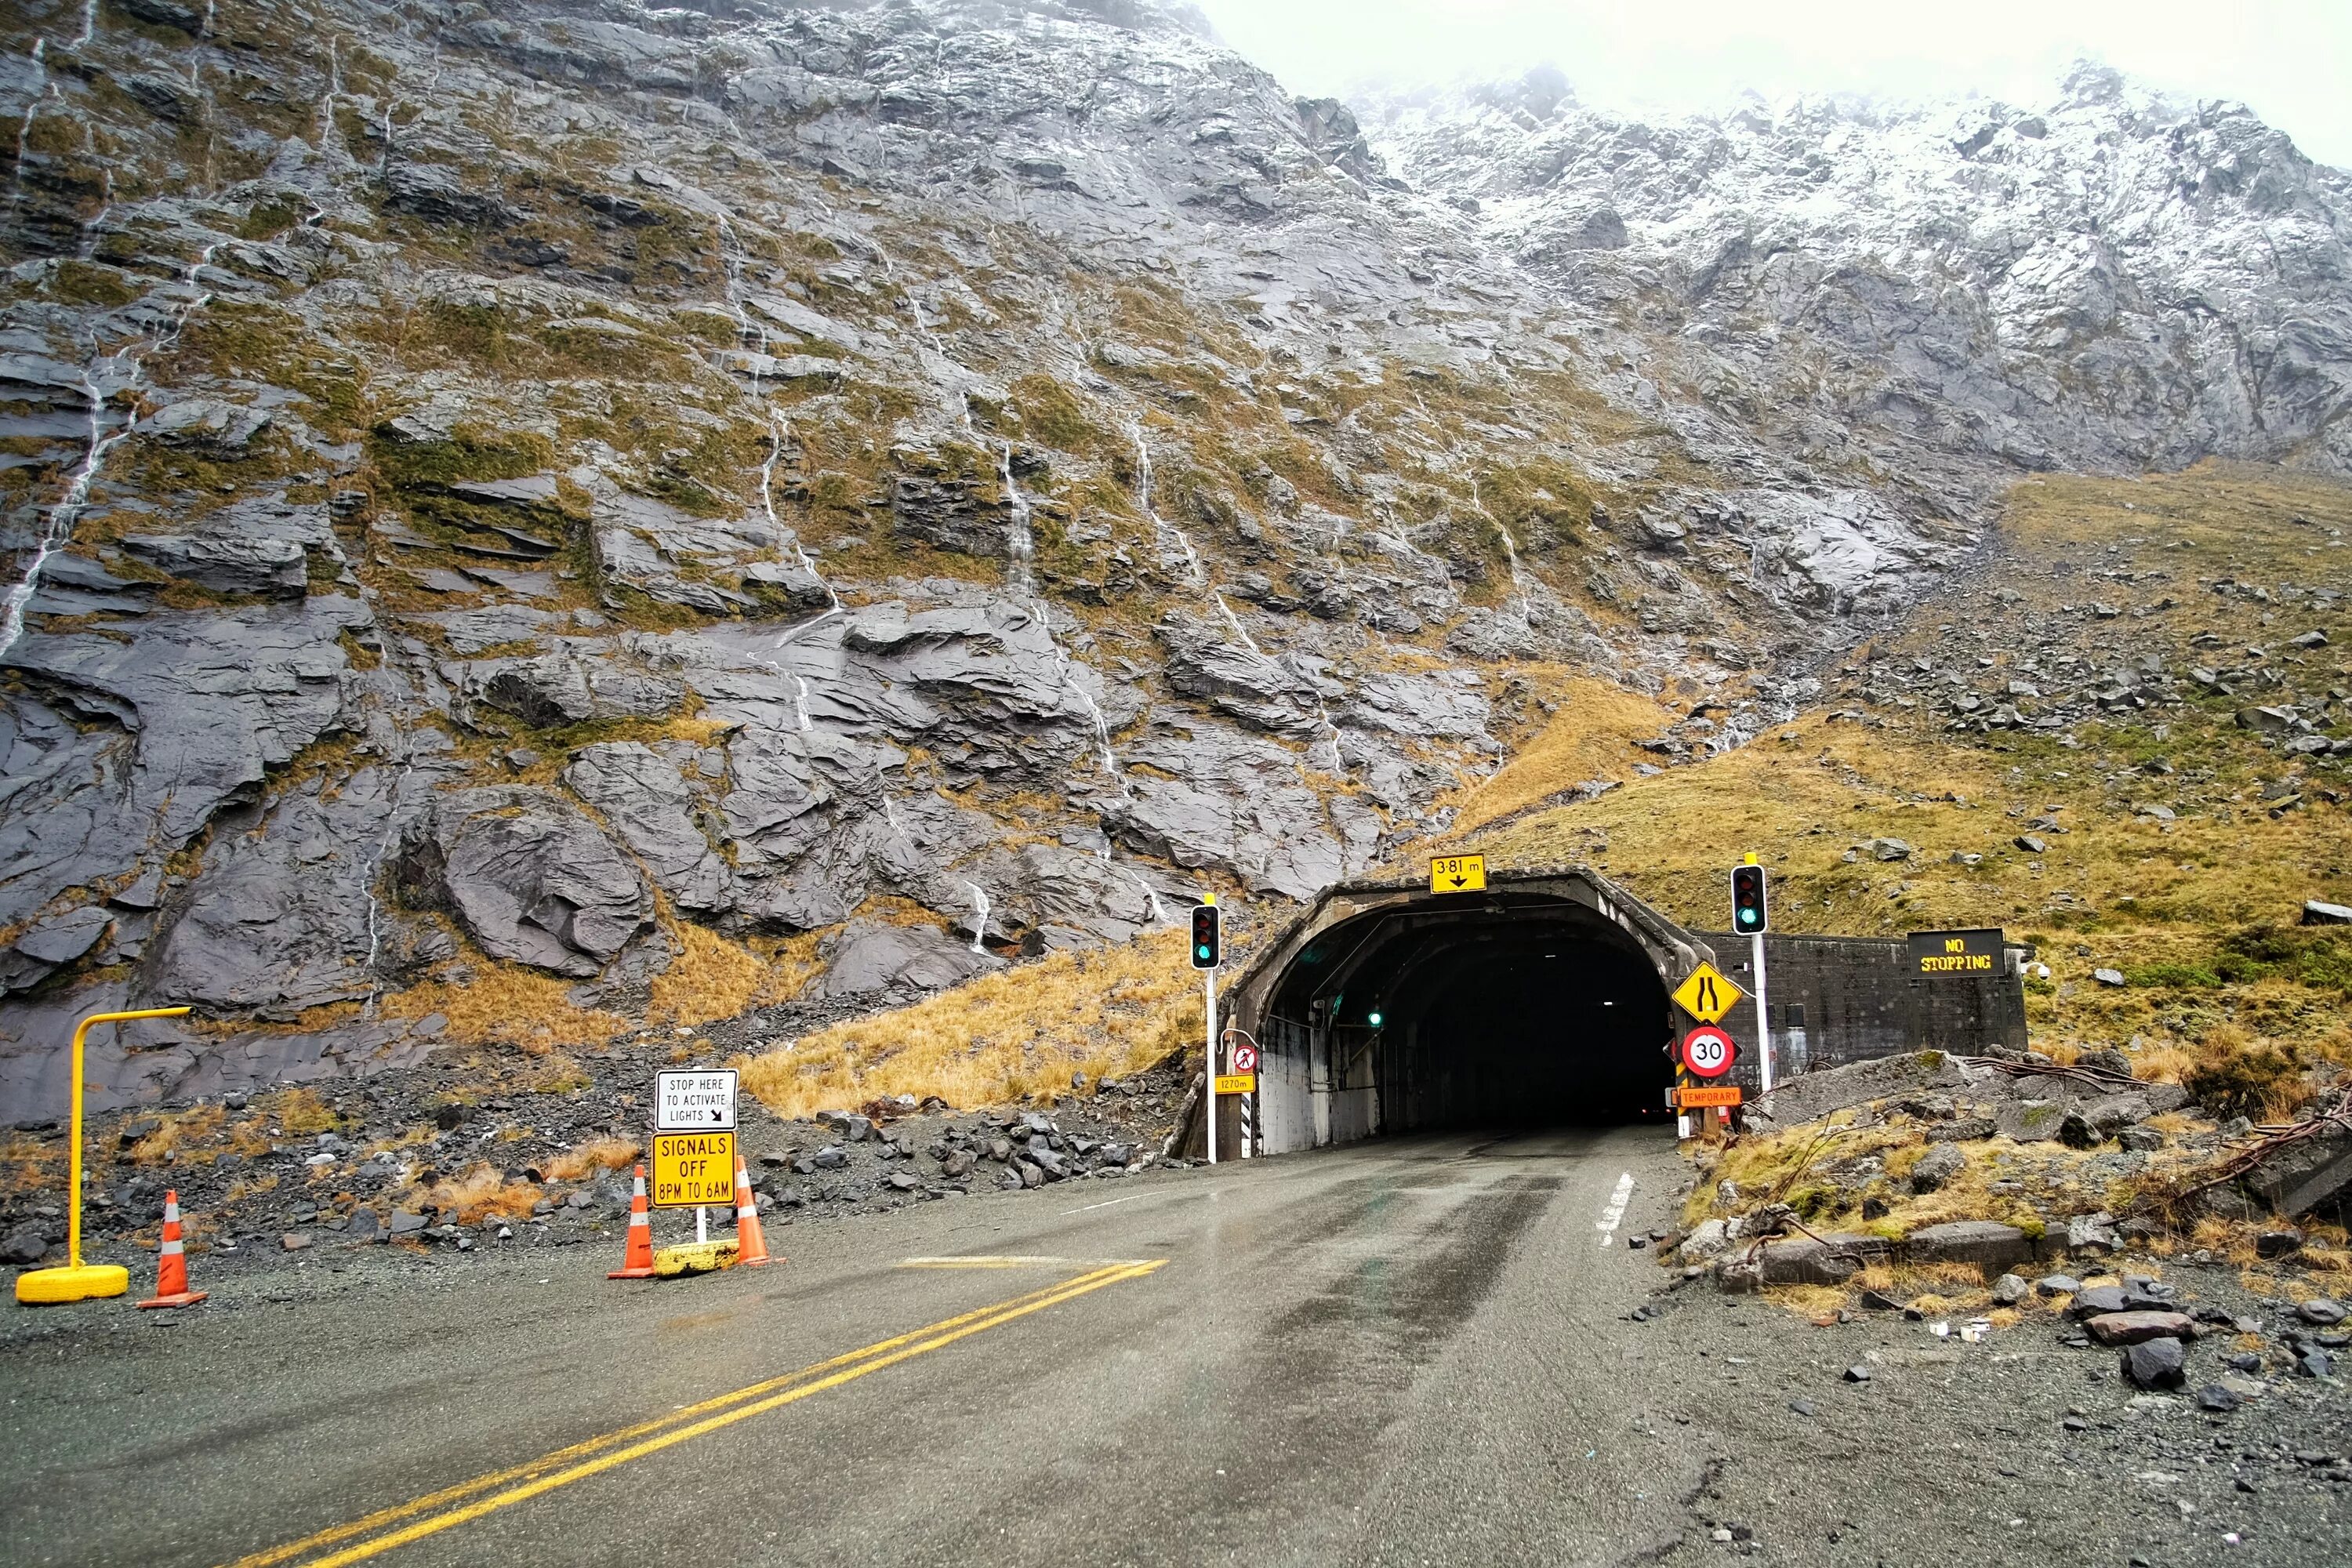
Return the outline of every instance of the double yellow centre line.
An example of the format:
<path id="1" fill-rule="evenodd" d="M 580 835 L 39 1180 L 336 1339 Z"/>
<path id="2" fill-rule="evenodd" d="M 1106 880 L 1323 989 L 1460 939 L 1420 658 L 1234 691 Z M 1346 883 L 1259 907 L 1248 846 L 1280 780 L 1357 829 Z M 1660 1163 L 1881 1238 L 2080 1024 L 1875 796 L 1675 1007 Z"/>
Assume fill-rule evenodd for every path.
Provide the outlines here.
<path id="1" fill-rule="evenodd" d="M 663 1416 L 555 1450 L 534 1460 L 430 1493 L 299 1540 L 238 1559 L 227 1568 L 270 1568 L 298 1563 L 303 1568 L 339 1568 L 461 1525 L 635 1460 L 793 1403 L 1085 1294 L 1154 1272 L 1166 1259 L 1107 1264 L 1058 1284 L 946 1319 L 820 1363 L 677 1409 Z"/>

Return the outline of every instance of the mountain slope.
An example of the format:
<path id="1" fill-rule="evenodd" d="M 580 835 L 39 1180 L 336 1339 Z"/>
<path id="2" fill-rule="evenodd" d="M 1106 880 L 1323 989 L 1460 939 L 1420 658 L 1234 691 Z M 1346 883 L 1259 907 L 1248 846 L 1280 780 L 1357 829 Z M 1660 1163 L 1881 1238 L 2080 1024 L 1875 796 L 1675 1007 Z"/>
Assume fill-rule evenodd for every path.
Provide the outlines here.
<path id="1" fill-rule="evenodd" d="M 2332 240 L 2339 181 L 2240 131 L 2179 149 L 2231 225 L 2179 227 L 2143 292 L 2172 300 L 2205 275 L 2214 332 L 2306 333 L 2255 392 L 2147 417 L 2117 402 L 2018 419 L 2048 450 L 1995 430 L 1977 405 L 2042 359 L 1902 383 L 1920 418 L 1860 401 L 1872 331 L 1936 363 L 1974 352 L 1933 313 L 1848 331 L 1849 279 L 1874 268 L 1906 300 L 1937 289 L 1943 253 L 1886 240 L 1926 220 L 1865 201 L 1866 180 L 1807 190 L 1765 261 L 1674 284 L 1673 207 L 1618 200 L 1629 244 L 1570 266 L 1531 235 L 1561 220 L 1521 166 L 1538 146 L 1623 172 L 1638 128 L 1425 105 L 1383 130 L 1395 174 L 1340 103 L 1295 100 L 1179 12 L 1122 5 L 467 6 L 114 0 L 19 11 L 0 38 L 16 138 L 0 234 L 11 255 L 0 355 L 0 500 L 16 568 L 0 650 L 8 760 L 0 828 L 0 1114 L 50 1114 L 63 1091 L 55 1048 L 75 1014 L 123 1001 L 194 1003 L 204 1020 L 104 1047 L 109 1098 L 183 1095 L 412 1062 L 456 1036 L 609 1031 L 616 1016 L 726 1013 L 807 969 L 806 1000 L 831 1007 L 926 991 L 1048 949 L 1130 939 L 1204 886 L 1291 899 L 1454 821 L 1454 801 L 1567 707 L 1612 734 L 1630 721 L 1612 687 L 1660 700 L 1668 760 L 1729 748 L 1806 703 L 1822 655 L 1890 622 L 1978 546 L 1991 497 L 2017 463 L 2165 461 L 2210 450 L 2325 462 L 2340 391 Z M 2119 384 L 2186 352 L 2122 295 L 2123 369 L 2074 352 L 2064 373 Z M 1898 158 L 1926 132 L 1843 120 L 1856 157 Z M 1726 174 L 1752 206 L 1790 205 L 1762 153 Z M 2063 128 L 2046 138 L 2056 184 L 2105 144 Z M 2252 237 L 2310 263 L 2246 273 Z M 510 1025 L 447 1000 L 514 997 Z M 1704 148 L 1637 184 L 1687 184 Z M 1790 302 L 1767 331 L 1748 320 L 1772 289 Z"/>

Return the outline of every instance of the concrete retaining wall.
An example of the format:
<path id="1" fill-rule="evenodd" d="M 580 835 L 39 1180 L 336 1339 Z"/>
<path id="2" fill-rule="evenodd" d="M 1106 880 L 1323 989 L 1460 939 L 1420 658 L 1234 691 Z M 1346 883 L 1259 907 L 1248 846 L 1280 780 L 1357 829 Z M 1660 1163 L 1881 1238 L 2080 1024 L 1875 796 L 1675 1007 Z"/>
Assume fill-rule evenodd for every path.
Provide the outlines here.
<path id="1" fill-rule="evenodd" d="M 2021 965 L 2025 949 L 2009 947 L 2000 972 L 1987 976 L 1913 977 L 1905 940 L 1772 934 L 1766 937 L 1769 998 L 1782 1078 L 1802 1068 L 1822 1068 L 1928 1048 L 1979 1055 L 1990 1044 L 2022 1049 L 2027 1042 Z M 1751 994 L 1724 1021 L 1743 1051 L 1731 1079 L 1752 1090 L 1759 1085 L 1749 939 L 1727 933 L 1696 933 L 1718 954 L 1718 965 Z"/>

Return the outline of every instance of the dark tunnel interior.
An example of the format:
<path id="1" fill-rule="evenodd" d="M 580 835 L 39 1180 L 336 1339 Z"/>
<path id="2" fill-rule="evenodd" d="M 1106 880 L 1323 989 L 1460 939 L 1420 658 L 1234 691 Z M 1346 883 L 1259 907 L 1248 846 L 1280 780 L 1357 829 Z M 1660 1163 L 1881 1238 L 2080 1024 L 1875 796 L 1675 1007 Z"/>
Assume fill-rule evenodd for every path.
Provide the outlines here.
<path id="1" fill-rule="evenodd" d="M 1579 905 L 1488 908 L 1454 914 L 1388 914 L 1336 929 L 1297 959 L 1276 995 L 1276 1010 L 1292 1018 L 1329 1020 L 1331 1060 L 1377 1079 L 1381 1131 L 1398 1132 L 1449 1127 L 1523 1127 L 1671 1121 L 1664 1098 L 1673 1074 L 1666 1053 L 1669 1002 L 1654 966 L 1633 940 Z"/>

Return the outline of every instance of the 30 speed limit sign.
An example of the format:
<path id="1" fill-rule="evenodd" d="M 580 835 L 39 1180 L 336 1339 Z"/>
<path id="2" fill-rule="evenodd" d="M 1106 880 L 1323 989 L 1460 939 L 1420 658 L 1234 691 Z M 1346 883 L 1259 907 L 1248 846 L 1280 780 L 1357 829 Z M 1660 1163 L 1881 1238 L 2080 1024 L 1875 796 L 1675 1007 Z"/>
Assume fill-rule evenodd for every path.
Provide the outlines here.
<path id="1" fill-rule="evenodd" d="M 1690 1031 L 1683 1039 L 1681 1052 L 1684 1068 L 1695 1076 L 1708 1079 L 1719 1077 L 1729 1070 L 1736 1059 L 1737 1048 L 1729 1034 L 1714 1026 L 1702 1026 Z"/>

